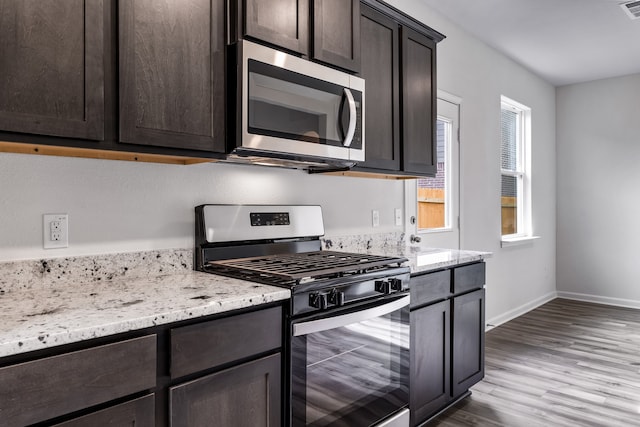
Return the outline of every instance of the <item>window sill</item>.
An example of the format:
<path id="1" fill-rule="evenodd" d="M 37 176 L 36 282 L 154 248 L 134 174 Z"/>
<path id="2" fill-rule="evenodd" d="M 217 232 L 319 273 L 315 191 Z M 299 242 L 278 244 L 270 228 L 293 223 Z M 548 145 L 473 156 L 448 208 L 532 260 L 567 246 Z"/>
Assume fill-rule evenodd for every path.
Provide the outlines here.
<path id="1" fill-rule="evenodd" d="M 529 243 L 540 238 L 540 236 L 519 236 L 517 237 L 503 237 L 501 240 L 501 248 L 523 245 Z"/>

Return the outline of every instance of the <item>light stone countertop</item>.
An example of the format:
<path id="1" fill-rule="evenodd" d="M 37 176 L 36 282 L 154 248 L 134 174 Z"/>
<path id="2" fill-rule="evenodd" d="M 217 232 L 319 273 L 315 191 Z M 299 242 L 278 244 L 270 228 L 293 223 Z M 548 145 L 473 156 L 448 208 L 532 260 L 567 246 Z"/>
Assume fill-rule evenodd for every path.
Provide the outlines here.
<path id="1" fill-rule="evenodd" d="M 193 271 L 191 250 L 181 249 L 107 255 L 8 262 L 0 262 L 0 357 L 18 354 L 81 341 L 224 312 L 290 298 L 290 290 Z M 323 249 L 406 257 L 412 273 L 420 273 L 483 260 L 491 256 L 491 252 L 439 249 L 398 244 L 404 235 L 389 234 L 383 237 L 360 236 L 323 240 Z"/>
<path id="2" fill-rule="evenodd" d="M 199 272 L 192 271 L 183 273 L 155 276 L 146 278 L 105 280 L 66 286 L 36 287 L 0 294 L 0 325 L 0 357 L 17 354 L 169 323 L 228 311 L 286 299 L 290 297 L 290 290 Z"/>

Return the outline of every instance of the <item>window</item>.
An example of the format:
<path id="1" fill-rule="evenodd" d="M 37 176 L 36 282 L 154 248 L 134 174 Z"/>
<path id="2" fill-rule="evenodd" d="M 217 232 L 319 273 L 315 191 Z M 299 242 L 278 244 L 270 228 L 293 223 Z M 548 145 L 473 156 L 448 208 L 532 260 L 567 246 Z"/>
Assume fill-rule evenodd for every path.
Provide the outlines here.
<path id="1" fill-rule="evenodd" d="M 418 179 L 418 229 L 422 231 L 434 231 L 451 229 L 450 189 L 451 182 L 450 173 L 450 146 L 452 127 L 452 122 L 442 117 L 438 117 L 436 124 L 437 160 L 437 171 L 435 177 L 422 178 Z"/>
<path id="2" fill-rule="evenodd" d="M 530 173 L 530 131 L 531 111 L 528 107 L 502 96 L 501 101 L 501 234 L 504 240 L 531 237 L 531 215 L 530 190 L 531 186 Z"/>

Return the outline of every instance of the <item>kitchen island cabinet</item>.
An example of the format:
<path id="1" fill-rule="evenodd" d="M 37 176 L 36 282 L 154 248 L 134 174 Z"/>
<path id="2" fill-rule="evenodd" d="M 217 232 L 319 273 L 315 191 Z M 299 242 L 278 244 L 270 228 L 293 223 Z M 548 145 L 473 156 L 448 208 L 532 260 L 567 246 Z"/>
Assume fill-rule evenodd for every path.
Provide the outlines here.
<path id="1" fill-rule="evenodd" d="M 484 376 L 484 298 L 485 264 L 480 262 L 413 276 L 411 280 L 411 311 L 410 315 L 411 329 L 410 397 L 411 425 L 416 426 L 426 421 L 458 400 L 466 396 L 470 387 L 480 381 Z"/>

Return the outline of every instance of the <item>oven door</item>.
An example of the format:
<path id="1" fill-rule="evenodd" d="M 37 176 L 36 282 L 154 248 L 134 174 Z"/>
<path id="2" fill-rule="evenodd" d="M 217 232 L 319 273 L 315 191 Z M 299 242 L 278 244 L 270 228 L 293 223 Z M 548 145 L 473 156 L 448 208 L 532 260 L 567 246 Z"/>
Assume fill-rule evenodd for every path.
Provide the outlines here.
<path id="1" fill-rule="evenodd" d="M 404 294 L 384 298 L 376 302 L 341 310 L 292 323 L 291 386 L 292 426 L 337 426 L 354 427 L 374 425 L 408 405 L 409 339 L 409 295 Z"/>

